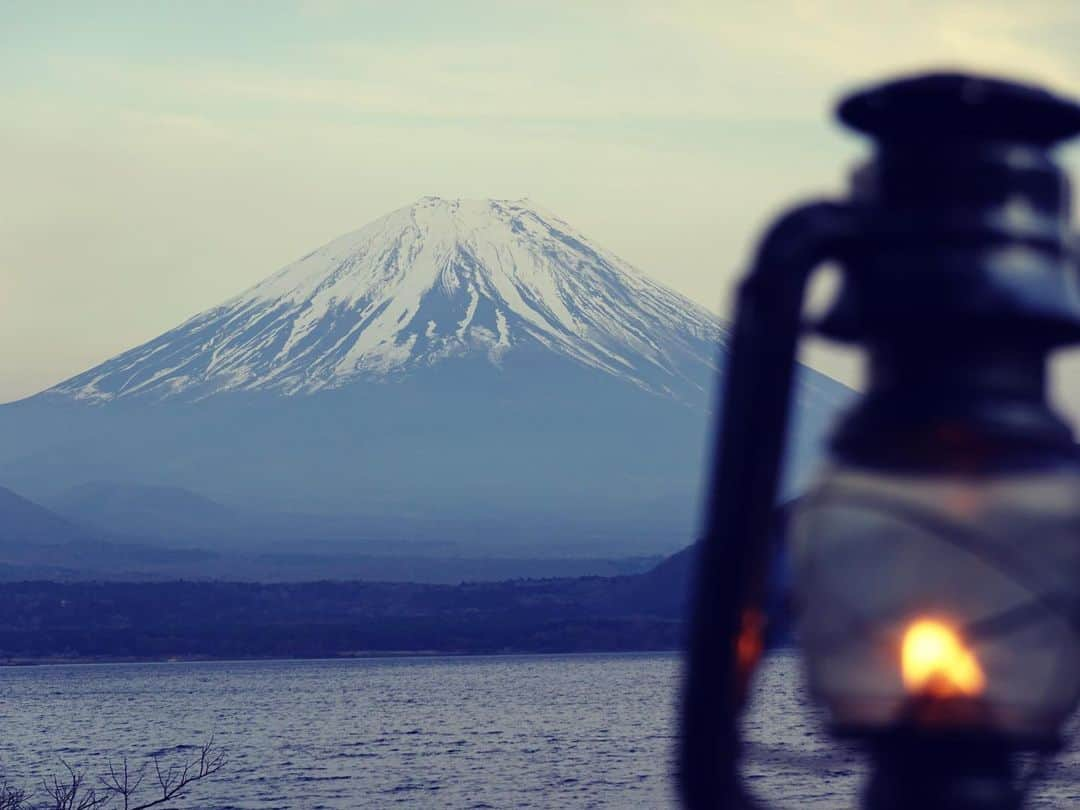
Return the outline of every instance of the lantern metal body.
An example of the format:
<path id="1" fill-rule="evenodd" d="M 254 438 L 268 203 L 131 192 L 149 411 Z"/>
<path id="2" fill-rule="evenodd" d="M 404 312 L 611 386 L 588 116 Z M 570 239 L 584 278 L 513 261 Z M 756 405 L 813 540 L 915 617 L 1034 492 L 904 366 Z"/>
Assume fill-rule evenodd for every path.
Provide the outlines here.
<path id="1" fill-rule="evenodd" d="M 828 711 L 834 730 L 866 741 L 876 763 L 865 801 L 869 808 L 1012 808 L 1022 801 L 1012 768 L 1017 750 L 1054 748 L 1080 693 L 1080 459 L 1071 430 L 1046 402 L 1046 363 L 1051 351 L 1080 341 L 1077 251 L 1071 237 L 1068 178 L 1053 160 L 1052 147 L 1080 131 L 1080 106 L 1033 87 L 972 76 L 937 74 L 898 80 L 849 97 L 838 109 L 841 120 L 876 141 L 875 155 L 853 174 L 849 200 L 808 204 L 784 215 L 764 237 L 737 299 L 733 347 L 726 373 L 707 523 L 701 549 L 684 698 L 679 787 L 689 809 L 747 806 L 738 775 L 738 718 L 762 647 L 764 578 L 770 563 L 770 519 L 777 493 L 794 359 L 807 280 L 818 265 L 838 263 L 844 280 L 835 306 L 814 329 L 826 337 L 863 346 L 868 358 L 868 392 L 835 429 L 828 466 L 795 508 L 790 528 L 799 636 L 813 692 Z"/>

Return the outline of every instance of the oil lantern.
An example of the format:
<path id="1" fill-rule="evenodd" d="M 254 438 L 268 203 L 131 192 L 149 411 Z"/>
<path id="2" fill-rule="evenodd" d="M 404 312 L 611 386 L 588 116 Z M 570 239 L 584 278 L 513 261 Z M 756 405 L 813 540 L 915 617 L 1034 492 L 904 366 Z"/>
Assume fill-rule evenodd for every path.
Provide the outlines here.
<path id="1" fill-rule="evenodd" d="M 871 777 L 862 799 L 867 808 L 1019 808 L 1024 800 L 1015 760 L 1023 751 L 1053 752 L 1080 694 L 1080 460 L 1070 427 L 1047 403 L 1047 359 L 1054 350 L 1080 341 L 1080 280 L 1067 177 L 1054 160 L 1054 147 L 1080 132 L 1080 106 L 1038 88 L 984 77 L 936 73 L 893 81 L 852 95 L 838 106 L 841 122 L 874 140 L 872 157 L 852 174 L 848 199 L 807 204 L 784 215 L 766 234 L 738 294 L 733 352 L 727 368 L 706 531 L 701 547 L 683 709 L 679 787 L 689 809 L 747 806 L 738 776 L 740 711 L 762 648 L 764 575 L 772 556 L 770 520 L 777 494 L 797 337 L 803 328 L 864 349 L 867 392 L 833 430 L 827 464 L 793 509 L 787 536 L 794 571 L 797 632 L 811 692 L 827 712 L 831 732 L 859 740 L 871 758 Z M 806 281 L 826 261 L 839 266 L 842 282 L 834 307 L 817 323 L 801 323 Z"/>

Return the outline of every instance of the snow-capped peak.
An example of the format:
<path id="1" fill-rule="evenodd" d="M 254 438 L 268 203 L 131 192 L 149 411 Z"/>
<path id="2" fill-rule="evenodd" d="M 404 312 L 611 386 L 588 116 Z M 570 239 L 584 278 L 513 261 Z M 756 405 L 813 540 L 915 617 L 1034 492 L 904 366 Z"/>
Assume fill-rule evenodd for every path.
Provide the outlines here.
<path id="1" fill-rule="evenodd" d="M 196 316 L 172 331 L 51 389 L 51 393 L 98 401 L 136 395 L 201 397 L 233 390 L 272 390 L 285 394 L 309 393 L 366 379 L 413 373 L 454 357 L 479 356 L 497 367 L 526 347 L 542 347 L 650 390 L 681 399 L 700 399 L 723 330 L 717 318 L 599 247 L 562 220 L 527 200 L 451 200 L 426 196 L 312 252 L 220 306 Z"/>

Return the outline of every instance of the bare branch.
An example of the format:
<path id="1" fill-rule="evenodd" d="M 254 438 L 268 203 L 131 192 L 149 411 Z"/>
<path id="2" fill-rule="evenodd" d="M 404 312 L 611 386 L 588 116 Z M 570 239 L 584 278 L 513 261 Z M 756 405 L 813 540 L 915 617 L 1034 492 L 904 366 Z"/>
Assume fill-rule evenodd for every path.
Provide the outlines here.
<path id="1" fill-rule="evenodd" d="M 94 789 L 85 789 L 83 773 L 74 768 L 65 760 L 61 759 L 61 763 L 67 771 L 67 777 L 62 779 L 54 774 L 50 779 L 43 780 L 43 787 L 46 798 L 49 803 L 48 810 L 93 810 L 107 803 L 108 797 L 99 795 Z"/>
<path id="2" fill-rule="evenodd" d="M 132 799 L 142 783 L 145 775 L 145 763 L 138 768 L 133 774 L 130 769 L 128 759 L 125 755 L 122 759 L 120 768 L 110 759 L 108 763 L 108 773 L 100 778 L 104 791 L 109 798 L 119 799 L 123 810 L 130 810 L 130 804 Z"/>
<path id="3" fill-rule="evenodd" d="M 161 805 L 173 799 L 181 798 L 186 789 L 193 783 L 216 773 L 224 767 L 225 761 L 224 752 L 216 746 L 213 736 L 200 749 L 198 757 L 187 762 L 181 767 L 175 764 L 163 771 L 158 757 L 154 756 L 154 765 L 159 789 L 161 793 L 160 797 L 146 803 L 129 807 L 125 804 L 125 810 L 144 810 Z"/>
<path id="4" fill-rule="evenodd" d="M 11 785 L 6 778 L 0 778 L 0 810 L 29 810 L 28 802 L 29 798 L 29 794 L 25 791 Z"/>
<path id="5" fill-rule="evenodd" d="M 157 796 L 148 800 L 137 795 L 144 783 L 149 762 L 144 762 L 134 769 L 126 756 L 118 762 L 109 759 L 107 772 L 99 777 L 100 787 L 96 789 L 87 786 L 84 774 L 64 760 L 60 760 L 67 774 L 54 774 L 42 780 L 43 805 L 29 792 L 16 788 L 0 775 L 0 810 L 146 810 L 183 799 L 193 784 L 220 771 L 225 766 L 225 756 L 212 737 L 198 749 L 196 756 L 166 765 L 159 753 L 152 756 L 156 789 L 150 792 Z"/>

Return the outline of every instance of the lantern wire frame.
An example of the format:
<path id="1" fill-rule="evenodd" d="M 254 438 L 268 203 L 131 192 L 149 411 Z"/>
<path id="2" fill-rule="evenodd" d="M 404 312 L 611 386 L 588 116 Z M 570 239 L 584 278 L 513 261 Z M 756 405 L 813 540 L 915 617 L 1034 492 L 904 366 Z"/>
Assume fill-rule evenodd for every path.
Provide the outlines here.
<path id="1" fill-rule="evenodd" d="M 933 510 L 886 497 L 851 491 L 842 486 L 832 485 L 804 497 L 805 508 L 810 511 L 827 506 L 839 506 L 882 514 L 916 527 L 940 540 L 966 551 L 1021 586 L 1032 595 L 1031 600 L 969 623 L 959 629 L 964 637 L 974 640 L 984 640 L 1008 633 L 1042 617 L 1047 612 L 1056 614 L 1065 621 L 1080 641 L 1080 605 L 1075 598 L 1046 590 L 1039 574 L 1028 566 L 1022 556 L 1010 553 L 1010 549 L 992 541 L 985 533 L 946 519 Z M 878 627 L 879 616 L 873 624 L 855 619 L 857 612 L 837 594 L 830 593 L 829 598 L 847 609 L 847 614 L 853 618 L 853 625 L 833 639 L 815 637 L 815 645 L 826 652 L 851 640 L 848 631 L 869 635 Z"/>

